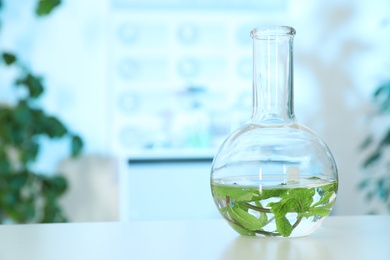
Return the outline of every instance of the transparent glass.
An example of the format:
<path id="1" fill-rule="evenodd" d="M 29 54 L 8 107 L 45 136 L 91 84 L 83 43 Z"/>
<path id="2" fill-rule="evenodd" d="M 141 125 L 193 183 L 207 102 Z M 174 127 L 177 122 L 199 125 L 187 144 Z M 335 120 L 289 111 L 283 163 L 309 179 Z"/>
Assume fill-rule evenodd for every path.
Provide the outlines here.
<path id="1" fill-rule="evenodd" d="M 294 237 L 305 236 L 316 230 L 331 211 L 336 200 L 338 187 L 338 175 L 335 161 L 328 147 L 323 140 L 307 128 L 297 122 L 294 114 L 293 89 L 293 39 L 296 31 L 290 27 L 283 26 L 270 28 L 256 28 L 251 31 L 253 42 L 253 113 L 251 119 L 230 135 L 222 145 L 214 158 L 211 170 L 211 190 L 216 205 L 220 213 L 233 229 L 242 235 L 276 237 Z"/>

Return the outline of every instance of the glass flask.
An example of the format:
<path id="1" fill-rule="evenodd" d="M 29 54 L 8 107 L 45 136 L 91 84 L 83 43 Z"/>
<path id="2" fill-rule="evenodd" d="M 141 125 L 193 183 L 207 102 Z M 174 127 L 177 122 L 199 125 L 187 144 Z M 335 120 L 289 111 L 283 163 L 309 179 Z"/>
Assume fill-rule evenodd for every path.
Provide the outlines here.
<path id="1" fill-rule="evenodd" d="M 251 31 L 253 42 L 253 113 L 251 119 L 231 134 L 222 145 L 213 160 L 211 171 L 211 191 L 218 210 L 232 228 L 242 235 L 274 237 L 296 237 L 305 236 L 317 229 L 332 210 L 337 195 L 338 185 L 338 174 L 334 158 L 325 142 L 310 130 L 297 122 L 294 113 L 293 90 L 293 41 L 295 29 L 285 26 L 266 28 L 256 28 Z"/>

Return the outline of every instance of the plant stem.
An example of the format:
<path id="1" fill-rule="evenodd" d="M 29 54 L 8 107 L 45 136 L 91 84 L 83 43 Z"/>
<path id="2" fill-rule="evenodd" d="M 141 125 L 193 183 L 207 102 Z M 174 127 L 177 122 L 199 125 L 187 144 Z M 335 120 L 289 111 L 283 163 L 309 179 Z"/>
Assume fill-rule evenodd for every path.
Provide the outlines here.
<path id="1" fill-rule="evenodd" d="M 256 206 L 251 204 L 247 202 L 243 202 L 245 203 L 241 204 L 248 208 L 252 209 L 259 212 L 270 213 L 272 213 L 270 209 L 265 208 Z"/>

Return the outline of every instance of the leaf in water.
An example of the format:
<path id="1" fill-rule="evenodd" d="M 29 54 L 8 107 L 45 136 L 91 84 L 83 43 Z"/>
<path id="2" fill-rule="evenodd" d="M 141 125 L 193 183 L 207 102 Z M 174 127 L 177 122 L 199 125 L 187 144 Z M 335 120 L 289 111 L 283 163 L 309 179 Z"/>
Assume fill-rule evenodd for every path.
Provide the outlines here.
<path id="1" fill-rule="evenodd" d="M 313 202 L 313 198 L 315 194 L 315 189 L 313 188 L 296 188 L 298 189 L 293 189 L 289 190 L 289 196 L 294 197 L 296 202 L 297 206 L 295 209 L 295 211 L 299 213 L 301 211 L 308 210 Z"/>
<path id="2" fill-rule="evenodd" d="M 236 220 L 239 223 L 244 227 L 248 229 L 253 231 L 261 229 L 264 226 L 265 222 L 263 218 L 259 219 L 254 216 L 237 205 L 232 206 L 234 207 L 228 207 L 228 212 L 232 219 Z"/>
<path id="3" fill-rule="evenodd" d="M 312 207 L 315 207 L 322 204 L 327 203 L 334 193 L 335 192 L 328 192 L 324 194 L 324 195 L 319 201 L 312 205 Z"/>
<path id="4" fill-rule="evenodd" d="M 272 202 L 267 205 L 272 208 L 271 209 L 272 213 L 274 213 L 276 226 L 278 232 L 283 236 L 288 236 L 292 233 L 293 228 L 291 224 L 286 217 L 287 213 L 290 211 L 297 212 L 301 212 L 299 204 L 300 203 L 296 200 L 299 198 L 287 196 L 283 198 L 282 199 L 282 200 L 278 202 Z"/>
<path id="5" fill-rule="evenodd" d="M 259 199 L 259 191 L 258 189 L 250 188 L 238 188 L 232 185 L 233 186 L 223 185 L 213 185 L 213 193 L 216 198 L 223 200 L 228 196 L 232 200 L 236 201 L 237 202 L 244 201 L 246 202 L 254 200 Z"/>
<path id="6" fill-rule="evenodd" d="M 326 205 L 322 206 L 323 209 L 326 209 L 330 211 L 330 209 L 331 211 L 336 201 L 334 198 L 332 201 L 331 201 Z"/>
<path id="7" fill-rule="evenodd" d="M 327 192 L 337 192 L 338 188 L 338 182 L 334 182 L 330 183 L 326 185 L 321 186 L 321 190 L 326 193 Z"/>
<path id="8" fill-rule="evenodd" d="M 285 237 L 289 236 L 292 232 L 293 228 L 291 224 L 287 219 L 285 216 L 277 216 L 279 217 L 275 217 L 276 224 L 277 230 L 281 235 Z"/>
<path id="9" fill-rule="evenodd" d="M 260 199 L 264 200 L 269 198 L 276 197 L 281 197 L 288 192 L 288 189 L 262 189 L 260 195 Z"/>

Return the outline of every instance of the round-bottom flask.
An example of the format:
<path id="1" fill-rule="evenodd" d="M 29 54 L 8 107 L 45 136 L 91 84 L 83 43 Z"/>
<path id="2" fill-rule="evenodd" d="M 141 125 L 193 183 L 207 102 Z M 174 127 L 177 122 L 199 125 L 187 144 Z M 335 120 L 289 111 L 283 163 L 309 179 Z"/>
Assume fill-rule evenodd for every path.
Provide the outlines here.
<path id="1" fill-rule="evenodd" d="M 338 187 L 338 174 L 334 158 L 324 141 L 311 131 L 296 121 L 293 108 L 293 39 L 296 32 L 292 27 L 257 28 L 252 31 L 254 68 L 253 83 L 253 113 L 251 119 L 227 138 L 214 158 L 211 171 L 211 190 L 216 205 L 223 218 L 241 235 L 275 237 L 294 237 L 305 236 L 317 229 L 325 218 L 330 214 L 336 199 Z"/>

